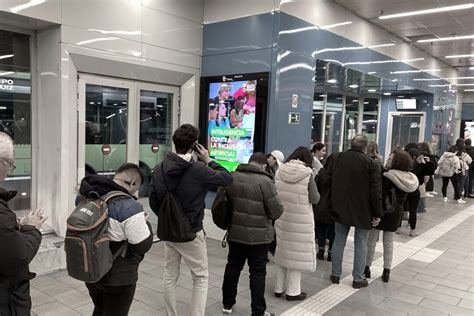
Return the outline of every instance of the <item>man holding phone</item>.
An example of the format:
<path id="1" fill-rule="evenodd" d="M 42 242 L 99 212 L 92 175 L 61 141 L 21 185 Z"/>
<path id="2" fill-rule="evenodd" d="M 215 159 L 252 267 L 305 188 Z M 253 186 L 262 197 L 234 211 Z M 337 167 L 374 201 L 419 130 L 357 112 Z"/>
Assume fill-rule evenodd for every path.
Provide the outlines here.
<path id="1" fill-rule="evenodd" d="M 210 188 L 220 186 L 229 186 L 232 182 L 232 175 L 224 168 L 211 160 L 207 151 L 203 146 L 197 143 L 199 136 L 199 129 L 189 124 L 183 124 L 175 131 L 172 138 L 177 153 L 169 153 L 161 163 L 154 168 L 149 201 L 152 210 L 157 213 L 167 188 L 175 193 L 177 198 L 180 203 L 186 217 L 196 234 L 196 238 L 192 241 L 180 243 L 165 241 L 164 297 L 168 315 L 178 315 L 176 301 L 176 287 L 180 273 L 181 257 L 190 270 L 193 280 L 193 290 L 191 310 L 191 315 L 204 315 L 207 297 L 208 283 L 208 270 L 207 249 L 203 225 L 205 198 Z M 193 155 L 197 156 L 198 162 L 194 159 Z"/>

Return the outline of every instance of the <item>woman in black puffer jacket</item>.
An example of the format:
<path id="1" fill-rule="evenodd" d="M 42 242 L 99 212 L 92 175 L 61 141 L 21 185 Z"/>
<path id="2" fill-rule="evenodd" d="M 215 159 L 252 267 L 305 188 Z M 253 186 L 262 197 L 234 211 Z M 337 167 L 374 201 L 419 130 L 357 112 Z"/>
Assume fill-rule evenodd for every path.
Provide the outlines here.
<path id="1" fill-rule="evenodd" d="M 393 242 L 394 234 L 398 227 L 403 215 L 404 207 L 405 202 L 409 193 L 418 190 L 419 181 L 416 175 L 411 172 L 413 165 L 413 160 L 407 152 L 403 151 L 397 151 L 392 154 L 390 170 L 383 173 L 383 201 L 385 202 L 388 198 L 389 203 L 384 203 L 384 210 L 384 214 L 379 225 L 374 228 L 369 232 L 368 243 L 368 249 L 365 272 L 365 277 L 370 278 L 370 268 L 374 256 L 376 244 L 379 238 L 380 229 L 383 231 L 383 247 L 384 269 L 382 276 L 383 282 L 388 282 L 389 278 L 393 255 Z"/>

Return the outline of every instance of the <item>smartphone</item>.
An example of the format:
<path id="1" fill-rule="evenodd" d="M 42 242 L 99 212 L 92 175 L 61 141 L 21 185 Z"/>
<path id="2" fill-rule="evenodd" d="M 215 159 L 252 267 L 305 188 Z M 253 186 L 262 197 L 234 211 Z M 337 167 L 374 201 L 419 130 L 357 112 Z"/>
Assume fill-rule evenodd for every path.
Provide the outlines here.
<path id="1" fill-rule="evenodd" d="M 195 142 L 192 147 L 193 151 L 194 151 L 198 153 L 199 153 L 198 148 L 198 142 Z"/>

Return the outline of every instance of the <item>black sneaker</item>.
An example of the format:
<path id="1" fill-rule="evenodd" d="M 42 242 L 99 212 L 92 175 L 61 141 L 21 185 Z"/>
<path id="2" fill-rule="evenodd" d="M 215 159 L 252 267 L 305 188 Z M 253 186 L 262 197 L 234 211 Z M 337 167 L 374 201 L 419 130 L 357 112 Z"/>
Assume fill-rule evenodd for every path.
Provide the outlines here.
<path id="1" fill-rule="evenodd" d="M 293 296 L 287 295 L 286 296 L 286 300 L 289 301 L 303 300 L 306 299 L 307 296 L 305 292 L 302 292 L 298 295 Z"/>
<path id="2" fill-rule="evenodd" d="M 331 252 L 328 252 L 327 259 L 328 262 L 332 262 L 332 257 Z"/>
<path id="3" fill-rule="evenodd" d="M 365 287 L 369 286 L 368 285 L 368 282 L 365 278 L 364 280 L 358 281 L 353 281 L 352 286 L 354 287 L 352 288 L 359 289 Z"/>
<path id="4" fill-rule="evenodd" d="M 370 268 L 369 266 L 365 266 L 364 275 L 366 278 L 371 278 L 371 273 Z"/>
<path id="5" fill-rule="evenodd" d="M 274 296 L 278 298 L 282 296 L 284 293 L 285 292 L 280 293 L 276 292 L 274 292 Z"/>
<path id="6" fill-rule="evenodd" d="M 317 259 L 322 260 L 324 260 L 324 251 L 325 253 L 324 249 L 320 249 L 317 254 Z"/>
<path id="7" fill-rule="evenodd" d="M 340 281 L 340 277 L 339 277 L 332 275 L 331 274 L 330 279 L 333 284 L 339 284 Z"/>

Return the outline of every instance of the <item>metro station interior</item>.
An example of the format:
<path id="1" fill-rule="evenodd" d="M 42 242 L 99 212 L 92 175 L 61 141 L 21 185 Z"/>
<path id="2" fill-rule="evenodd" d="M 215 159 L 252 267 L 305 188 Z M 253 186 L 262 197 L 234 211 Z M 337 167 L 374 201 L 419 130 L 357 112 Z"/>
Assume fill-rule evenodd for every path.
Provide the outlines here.
<path id="1" fill-rule="evenodd" d="M 377 143 L 384 163 L 396 148 L 411 143 L 429 142 L 433 154 L 441 157 L 456 140 L 474 138 L 474 2 L 466 0 L 80 0 L 0 0 L 0 129 L 13 137 L 16 168 L 1 186 L 19 193 L 9 204 L 19 217 L 36 208 L 44 209 L 49 217 L 42 229 L 43 239 L 40 249 L 29 268 L 39 275 L 32 282 L 32 315 L 91 315 L 93 306 L 83 284 L 67 276 L 64 248 L 66 220 L 73 209 L 81 179 L 88 174 L 112 175 L 125 162 L 137 163 L 146 175 L 138 195 L 156 234 L 157 218 L 150 208 L 148 200 L 153 170 L 173 149 L 172 132 L 182 124 L 188 123 L 200 127 L 200 141 L 212 154 L 211 135 L 207 133 L 211 108 L 219 87 L 227 86 L 236 100 L 240 89 L 252 90 L 256 101 L 244 126 L 247 139 L 246 150 L 221 163 L 231 171 L 247 161 L 252 153 L 279 150 L 287 157 L 296 147 L 324 143 L 328 155 L 349 150 L 353 136 L 360 134 Z M 395 248 L 401 250 L 389 284 L 374 278 L 366 289 L 337 288 L 329 282 L 330 262 L 319 262 L 315 273 L 304 273 L 302 283 L 309 297 L 303 302 L 288 302 L 274 297 L 273 288 L 275 273 L 272 261 L 268 263 L 266 293 L 268 309 L 280 315 L 474 315 L 474 199 L 468 199 L 466 204 L 445 203 L 438 195 L 425 200 L 427 212 L 418 216 L 420 236 L 396 235 Z M 130 315 L 167 315 L 162 297 L 163 243 L 156 238 L 154 246 L 140 266 L 138 286 Z M 222 315 L 221 288 L 228 250 L 220 246 L 225 232 L 213 224 L 210 209 L 216 192 L 210 192 L 206 199 L 204 226 L 207 236 L 210 278 L 206 315 Z M 178 290 L 180 315 L 190 314 L 192 278 L 183 265 Z M 233 315 L 250 315 L 250 294 L 245 267 Z M 349 241 L 346 251 L 344 278 L 348 278 L 354 250 Z M 435 177 L 435 190 L 441 192 L 441 178 Z M 377 245 L 376 258 L 381 266 L 381 245 Z M 230 153 L 219 147 L 222 155 Z"/>

